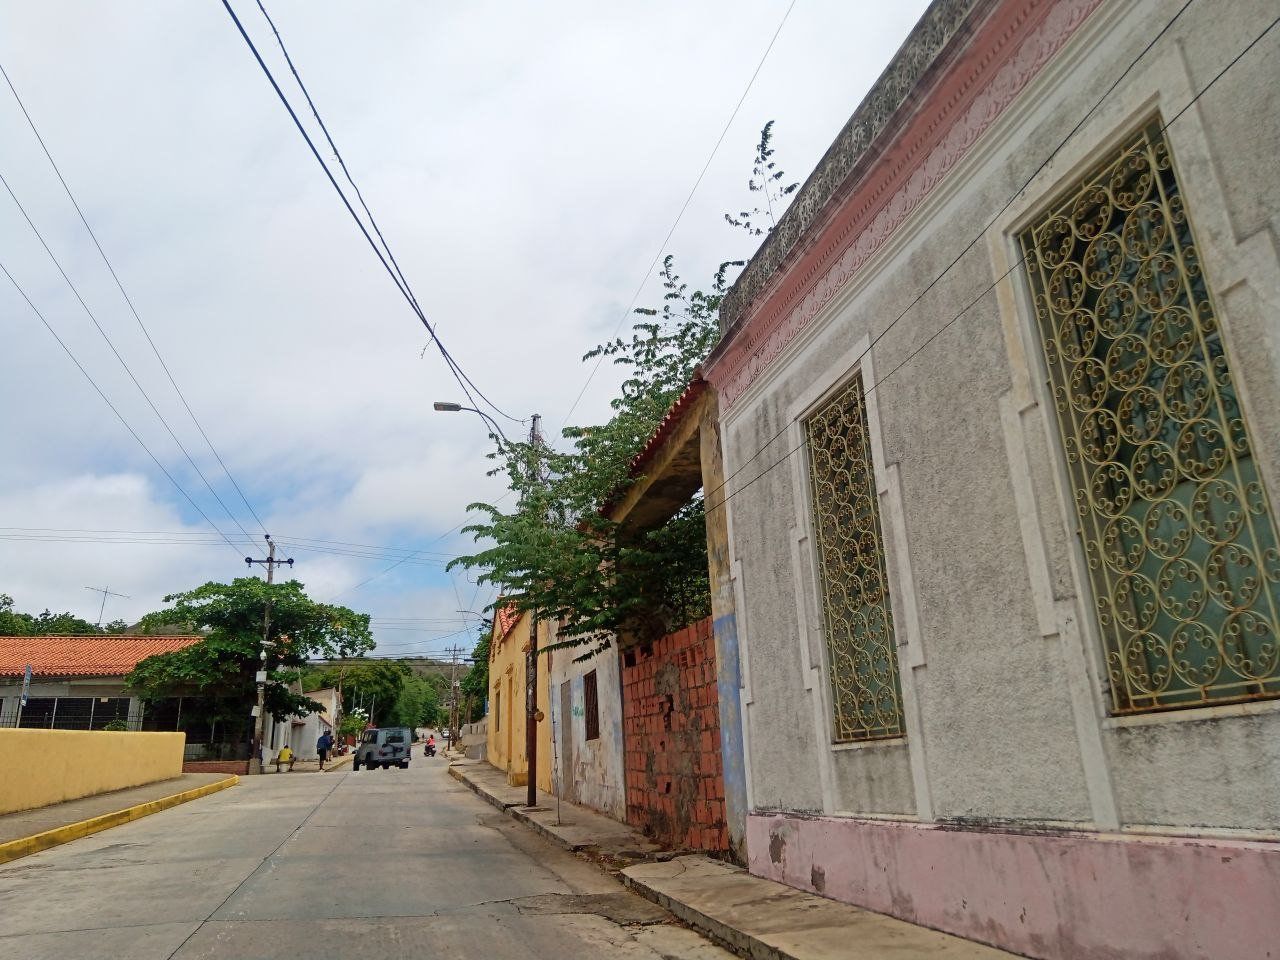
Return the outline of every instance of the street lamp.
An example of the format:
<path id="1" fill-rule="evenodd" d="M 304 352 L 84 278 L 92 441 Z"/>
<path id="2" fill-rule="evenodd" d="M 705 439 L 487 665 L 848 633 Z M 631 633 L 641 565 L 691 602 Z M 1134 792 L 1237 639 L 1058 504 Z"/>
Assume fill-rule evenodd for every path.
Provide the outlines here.
<path id="1" fill-rule="evenodd" d="M 538 619 L 536 610 L 530 610 L 530 638 L 526 654 L 526 756 L 529 770 L 527 788 L 527 807 L 536 807 L 537 754 L 537 737 L 536 732 L 538 719 L 537 696 Z M 463 406 L 453 402 L 437 401 L 432 405 L 437 412 L 455 412 L 466 411 L 475 413 L 485 420 L 509 446 L 510 442 L 494 419 L 477 408 Z M 537 460 L 542 438 L 540 429 L 541 417 L 537 414 L 532 414 L 529 442 L 534 458 L 534 475 L 540 477 Z"/>
<path id="2" fill-rule="evenodd" d="M 476 408 L 463 406 L 455 402 L 435 401 L 432 408 L 437 412 L 472 412 L 480 416 L 505 443 L 510 443 L 500 425 L 490 416 L 483 411 Z"/>

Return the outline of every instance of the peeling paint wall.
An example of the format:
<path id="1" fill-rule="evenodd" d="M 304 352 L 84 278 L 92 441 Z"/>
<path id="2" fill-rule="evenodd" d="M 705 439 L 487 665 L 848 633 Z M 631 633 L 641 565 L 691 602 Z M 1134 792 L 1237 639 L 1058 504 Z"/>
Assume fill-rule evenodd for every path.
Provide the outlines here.
<path id="1" fill-rule="evenodd" d="M 623 742 L 619 655 L 614 645 L 582 662 L 574 662 L 584 651 L 578 647 L 551 651 L 550 681 L 551 729 L 555 754 L 552 776 L 554 787 L 562 798 L 591 807 L 623 822 L 626 816 L 623 762 Z M 596 674 L 599 727 L 599 737 L 587 741 L 583 677 L 592 670 Z"/>
<path id="2" fill-rule="evenodd" d="M 1274 844 L 1225 839 L 1170 842 L 1168 838 L 1068 833 L 1012 833 L 1000 829 L 958 830 L 932 825 L 847 819 L 752 816 L 747 824 L 752 873 L 895 917 L 1001 947 L 1026 956 L 1059 960 L 1258 960 L 1277 956 L 1280 930 L 1280 847 Z M 992 876 L 1006 882 L 983 882 Z"/>
<path id="3" fill-rule="evenodd" d="M 915 146 L 889 141 L 816 224 L 774 281 L 760 286 L 761 312 L 738 320 L 739 352 L 705 374 L 718 390 L 730 497 L 728 504 L 750 804 L 747 845 L 752 870 L 804 888 L 1039 957 L 1069 960 L 1262 957 L 1276 953 L 1280 823 L 1280 702 L 1276 699 L 1113 717 L 1105 651 L 1030 290 L 1018 265 L 1017 236 L 1056 197 L 1155 117 L 1170 123 L 1165 134 L 1218 320 L 1262 487 L 1280 505 L 1280 31 L 1271 30 L 1275 0 L 1188 5 L 1168 0 L 996 0 L 962 37 L 954 75 L 935 75 L 910 98 L 907 123 L 938 121 Z M 833 743 L 822 597 L 815 560 L 803 421 L 856 372 L 863 380 L 906 735 L 879 741 Z M 1228 61 L 1261 35 L 1255 48 L 1219 77 Z"/>

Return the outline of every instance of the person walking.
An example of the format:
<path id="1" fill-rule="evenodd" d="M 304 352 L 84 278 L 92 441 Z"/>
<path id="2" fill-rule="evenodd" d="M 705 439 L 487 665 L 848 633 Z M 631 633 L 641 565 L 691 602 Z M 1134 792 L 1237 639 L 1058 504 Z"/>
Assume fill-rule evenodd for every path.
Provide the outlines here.
<path id="1" fill-rule="evenodd" d="M 325 730 L 317 740 L 316 747 L 319 758 L 319 768 L 322 772 L 325 768 L 325 764 L 333 747 L 333 738 L 329 732 Z"/>

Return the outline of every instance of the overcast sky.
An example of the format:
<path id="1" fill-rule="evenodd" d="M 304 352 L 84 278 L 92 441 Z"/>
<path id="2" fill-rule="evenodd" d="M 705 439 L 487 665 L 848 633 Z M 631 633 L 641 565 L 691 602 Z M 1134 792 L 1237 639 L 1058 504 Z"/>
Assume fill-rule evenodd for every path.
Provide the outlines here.
<path id="1" fill-rule="evenodd" d="M 502 496 L 502 480 L 486 477 L 487 432 L 475 415 L 433 413 L 431 401 L 463 399 L 423 330 L 366 246 L 218 0 L 0 1 L 0 57 L 173 375 L 236 481 L 313 596 L 374 614 L 380 654 L 433 652 L 474 639 L 463 610 L 483 610 L 494 592 L 442 563 L 469 545 L 456 529 L 470 501 Z M 554 438 L 590 371 L 581 354 L 613 333 L 788 7 L 787 0 L 626 3 L 265 0 L 291 55 L 423 306 L 452 354 L 487 395 L 518 418 L 539 411 Z M 84 587 L 111 587 L 105 618 L 131 620 L 160 606 L 164 594 L 245 574 L 245 554 L 263 555 L 216 502 L 116 360 L 8 195 L 0 188 L 0 260 L 178 484 L 233 543 L 223 541 L 128 433 L 6 278 L 0 275 L 0 584 L 22 610 L 69 610 L 96 621 L 100 598 Z M 757 244 L 721 218 L 751 201 L 745 187 L 761 125 L 774 119 L 777 158 L 792 178 L 803 181 L 924 9 L 925 0 L 798 0 L 668 247 L 690 282 L 703 285 L 719 261 L 749 257 Z M 262 532 L 188 417 L 10 94 L 0 83 L 0 170 L 135 375 L 248 535 Z M 307 113 L 255 2 L 234 0 L 236 10 L 301 115 Z M 110 537 L 47 531 L 159 531 L 149 544 L 29 540 L 33 527 L 43 536 Z M 571 420 L 602 421 L 615 379 L 602 369 Z M 376 546 L 372 558 L 302 549 L 303 545 L 358 552 L 326 541 Z M 639 303 L 654 303 L 658 283 L 650 276 Z M 424 551 L 388 571 L 400 553 L 390 547 Z"/>

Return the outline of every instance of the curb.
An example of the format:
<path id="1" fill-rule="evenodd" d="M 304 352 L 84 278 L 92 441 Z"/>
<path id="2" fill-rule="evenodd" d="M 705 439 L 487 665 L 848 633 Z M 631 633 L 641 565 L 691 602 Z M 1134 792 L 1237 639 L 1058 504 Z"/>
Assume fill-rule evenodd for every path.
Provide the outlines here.
<path id="1" fill-rule="evenodd" d="M 467 787 L 480 798 L 531 829 L 554 844 L 570 852 L 581 852 L 592 845 L 585 842 L 571 842 L 560 836 L 522 810 L 520 802 L 509 802 L 503 801 L 485 791 L 467 777 L 456 766 L 452 765 L 448 768 L 449 775 Z"/>
<path id="2" fill-rule="evenodd" d="M 794 956 L 742 931 L 732 928 L 683 902 L 661 893 L 641 880 L 631 877 L 624 871 L 619 874 L 625 888 L 661 907 L 717 945 L 739 956 L 749 957 L 753 960 L 797 960 Z"/>
<path id="3" fill-rule="evenodd" d="M 0 844 L 0 864 L 5 863 L 153 814 L 180 804 L 206 796 L 238 784 L 240 776 L 232 775 L 222 780 L 203 785 L 183 792 L 143 803 L 18 839 Z"/>

